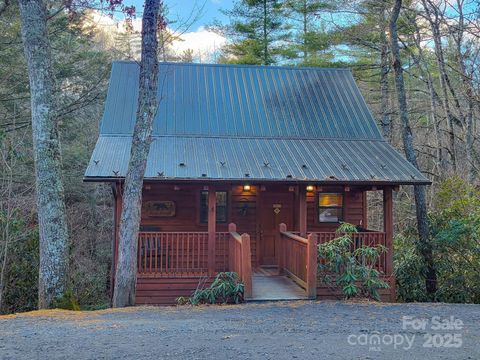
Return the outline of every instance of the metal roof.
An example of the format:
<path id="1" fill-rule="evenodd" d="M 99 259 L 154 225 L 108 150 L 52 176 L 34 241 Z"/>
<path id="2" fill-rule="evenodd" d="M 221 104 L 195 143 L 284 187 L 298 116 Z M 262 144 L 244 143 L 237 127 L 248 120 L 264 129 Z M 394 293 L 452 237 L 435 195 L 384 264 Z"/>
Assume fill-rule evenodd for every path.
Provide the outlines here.
<path id="1" fill-rule="evenodd" d="M 384 140 L 349 70 L 339 69 L 297 68 L 227 65 L 161 63 L 159 69 L 159 107 L 154 124 L 154 141 L 151 146 L 145 177 L 153 179 L 268 180 L 334 182 L 396 183 L 401 184 L 430 183 L 427 179 Z M 127 171 L 138 96 L 138 64 L 131 62 L 114 62 L 99 138 L 85 174 L 86 179 L 93 180 L 123 178 Z"/>

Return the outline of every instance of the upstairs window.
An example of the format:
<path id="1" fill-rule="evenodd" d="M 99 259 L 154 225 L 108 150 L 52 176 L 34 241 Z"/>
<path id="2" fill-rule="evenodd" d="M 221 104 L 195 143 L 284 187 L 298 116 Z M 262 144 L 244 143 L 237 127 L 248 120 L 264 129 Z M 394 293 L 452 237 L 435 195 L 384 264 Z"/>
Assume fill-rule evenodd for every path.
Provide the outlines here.
<path id="1" fill-rule="evenodd" d="M 220 192 L 216 192 L 216 223 L 227 223 L 227 192 L 223 191 L 218 191 Z M 208 191 L 202 191 L 200 201 L 200 223 L 208 223 Z"/>
<path id="2" fill-rule="evenodd" d="M 337 223 L 343 220 L 343 193 L 319 193 L 318 198 L 318 219 L 320 223 Z"/>

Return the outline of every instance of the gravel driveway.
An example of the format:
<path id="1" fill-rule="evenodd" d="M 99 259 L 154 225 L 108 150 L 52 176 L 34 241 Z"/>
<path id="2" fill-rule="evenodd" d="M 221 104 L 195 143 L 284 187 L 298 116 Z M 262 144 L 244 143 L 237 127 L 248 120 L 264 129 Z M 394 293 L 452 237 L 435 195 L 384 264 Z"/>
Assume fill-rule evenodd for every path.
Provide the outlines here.
<path id="1" fill-rule="evenodd" d="M 0 359 L 7 359 L 202 359 L 382 359 L 480 359 L 480 305 L 412 304 L 377 304 L 299 301 L 294 302 L 266 303 L 226 306 L 181 307 L 176 308 L 140 307 L 118 310 L 108 310 L 92 312 L 40 311 L 10 316 L 0 317 Z"/>

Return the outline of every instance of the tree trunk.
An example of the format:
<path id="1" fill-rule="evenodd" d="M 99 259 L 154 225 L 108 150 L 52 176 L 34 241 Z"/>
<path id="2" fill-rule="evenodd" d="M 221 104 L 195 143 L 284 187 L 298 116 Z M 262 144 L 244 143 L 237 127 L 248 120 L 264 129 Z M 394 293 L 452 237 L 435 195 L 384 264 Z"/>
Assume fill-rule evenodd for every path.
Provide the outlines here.
<path id="1" fill-rule="evenodd" d="M 307 5 L 307 0 L 303 0 L 303 49 L 303 59 L 305 63 L 306 61 L 308 56 L 307 45 L 308 23 L 308 19 L 307 10 L 308 12 Z"/>
<path id="2" fill-rule="evenodd" d="M 468 108 L 466 118 L 465 131 L 466 153 L 468 177 L 468 180 L 470 184 L 474 183 L 476 175 L 474 157 L 474 131 L 473 127 L 474 111 L 474 92 L 471 78 L 467 73 L 465 61 L 465 57 L 462 51 L 462 46 L 465 28 L 463 8 L 465 2 L 457 0 L 458 24 L 452 29 L 455 35 L 453 37 L 456 44 L 457 58 L 460 73 L 464 89 L 465 99 L 468 104 Z"/>
<path id="3" fill-rule="evenodd" d="M 392 142 L 392 128 L 389 104 L 389 89 L 388 76 L 389 72 L 388 51 L 388 43 L 385 32 L 385 14 L 386 10 L 384 6 L 382 6 L 380 17 L 380 29 L 379 36 L 380 34 L 381 57 L 381 75 L 380 81 L 381 91 L 381 110 L 382 114 L 381 127 L 383 135 L 387 140 L 388 142 Z"/>
<path id="4" fill-rule="evenodd" d="M 20 0 L 21 23 L 24 51 L 29 73 L 31 100 L 33 145 L 36 181 L 36 197 L 39 226 L 40 249 L 39 284 L 39 308 L 47 308 L 51 306 L 56 297 L 62 296 L 65 290 L 68 261 L 68 236 L 62 177 L 60 147 L 54 90 L 54 81 L 50 45 L 48 37 L 45 6 L 42 0 Z"/>
<path id="5" fill-rule="evenodd" d="M 402 4 L 402 0 L 396 0 L 392 12 L 390 23 L 390 29 L 391 47 L 393 67 L 395 75 L 395 81 L 400 117 L 402 125 L 402 133 L 404 149 L 407 160 L 418 169 L 418 165 L 415 151 L 413 145 L 413 138 L 409 122 L 407 104 L 403 74 L 403 70 L 400 58 L 400 52 L 398 43 L 397 22 Z M 432 299 L 437 289 L 437 280 L 433 260 L 433 253 L 429 236 L 429 228 L 427 218 L 427 211 L 425 191 L 425 186 L 414 186 L 414 192 L 416 207 L 417 226 L 419 238 L 419 250 L 424 259 L 426 267 L 426 289 L 427 293 Z"/>
<path id="6" fill-rule="evenodd" d="M 137 267 L 138 234 L 140 221 L 141 211 L 143 180 L 152 138 L 153 121 L 156 114 L 157 106 L 158 70 L 157 52 L 158 48 L 157 33 L 158 16 L 160 0 L 146 0 L 143 17 L 142 34 L 142 48 L 140 68 L 138 105 L 132 143 L 129 166 L 125 181 L 125 188 L 123 196 L 123 205 L 121 213 L 119 247 L 113 301 L 113 307 L 120 307 L 135 305 L 135 294 Z"/>
<path id="7" fill-rule="evenodd" d="M 429 94 L 430 116 L 435 135 L 435 142 L 436 152 L 435 156 L 436 160 L 435 169 L 438 179 L 442 179 L 446 176 L 447 170 L 447 165 L 444 158 L 443 153 L 442 137 L 441 134 L 439 121 L 436 115 L 436 111 L 438 95 L 436 94 L 432 77 L 430 70 L 424 64 L 428 62 L 425 60 L 423 48 L 421 42 L 421 37 L 419 28 L 416 19 L 412 22 L 415 28 L 414 41 L 419 55 L 415 55 L 412 51 L 411 54 L 418 66 L 421 75 L 426 81 Z"/>
<path id="8" fill-rule="evenodd" d="M 264 60 L 264 64 L 262 65 L 270 65 L 268 46 L 268 38 L 267 25 L 268 13 L 267 8 L 268 6 L 267 1 L 269 0 L 264 0 L 263 3 L 263 36 Z"/>
<path id="9" fill-rule="evenodd" d="M 422 0 L 422 3 L 429 22 L 431 27 L 434 43 L 435 53 L 439 70 L 439 75 L 443 98 L 442 103 L 443 108 L 448 125 L 449 132 L 450 154 L 452 164 L 453 172 L 457 171 L 456 149 L 455 142 L 455 138 L 454 117 L 451 110 L 448 94 L 448 81 L 443 53 L 443 48 L 441 42 L 441 38 L 438 20 L 438 15 L 437 10 L 434 6 L 430 8 L 426 0 Z M 432 18 L 432 9 L 436 18 Z"/>

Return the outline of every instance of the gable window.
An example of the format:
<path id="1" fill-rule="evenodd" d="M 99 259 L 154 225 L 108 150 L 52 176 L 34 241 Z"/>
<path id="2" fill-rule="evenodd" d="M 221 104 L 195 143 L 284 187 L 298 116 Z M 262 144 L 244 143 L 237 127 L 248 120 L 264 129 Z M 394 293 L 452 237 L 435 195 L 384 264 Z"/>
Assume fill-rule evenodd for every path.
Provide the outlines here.
<path id="1" fill-rule="evenodd" d="M 339 222 L 343 220 L 343 193 L 319 193 L 318 198 L 318 219 L 320 223 L 334 223 Z"/>
<path id="2" fill-rule="evenodd" d="M 227 223 L 227 191 L 217 191 L 216 194 L 216 223 Z M 208 191 L 202 191 L 200 199 L 200 223 L 208 223 Z"/>

